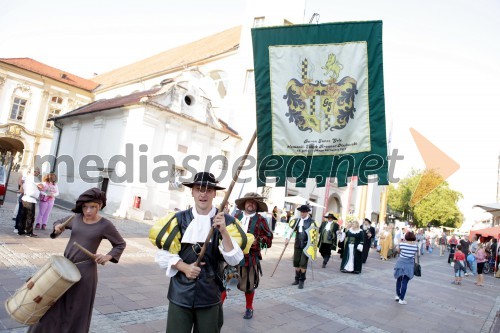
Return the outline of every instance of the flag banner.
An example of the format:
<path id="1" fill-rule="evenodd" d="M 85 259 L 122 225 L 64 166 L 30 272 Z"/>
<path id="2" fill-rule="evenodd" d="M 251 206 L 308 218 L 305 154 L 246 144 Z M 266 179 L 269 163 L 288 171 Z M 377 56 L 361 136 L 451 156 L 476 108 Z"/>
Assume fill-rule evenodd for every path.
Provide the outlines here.
<path id="1" fill-rule="evenodd" d="M 347 177 L 359 176 L 358 184 L 367 184 L 369 175 L 378 175 L 378 184 L 388 184 L 387 149 L 383 79 L 382 44 L 382 21 L 369 21 L 274 27 L 252 29 L 257 113 L 257 186 L 264 186 L 268 177 L 276 177 L 276 186 L 285 186 L 286 176 L 295 178 L 297 187 L 304 186 L 307 178 L 315 178 L 318 186 L 324 186 L 328 177 L 336 177 L 339 186 L 347 185 Z"/>

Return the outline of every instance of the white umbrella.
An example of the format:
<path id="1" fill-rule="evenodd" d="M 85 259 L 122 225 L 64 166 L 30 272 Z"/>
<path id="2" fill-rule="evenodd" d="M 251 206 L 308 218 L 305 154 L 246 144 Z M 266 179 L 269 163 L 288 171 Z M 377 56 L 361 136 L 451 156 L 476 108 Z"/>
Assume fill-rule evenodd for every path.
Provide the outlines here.
<path id="1" fill-rule="evenodd" d="M 316 207 L 325 208 L 325 207 L 316 203 L 312 202 L 307 199 L 300 196 L 286 196 L 288 197 L 284 197 L 284 201 L 286 202 L 298 204 L 304 205 L 302 204 L 307 204 L 307 205 Z"/>

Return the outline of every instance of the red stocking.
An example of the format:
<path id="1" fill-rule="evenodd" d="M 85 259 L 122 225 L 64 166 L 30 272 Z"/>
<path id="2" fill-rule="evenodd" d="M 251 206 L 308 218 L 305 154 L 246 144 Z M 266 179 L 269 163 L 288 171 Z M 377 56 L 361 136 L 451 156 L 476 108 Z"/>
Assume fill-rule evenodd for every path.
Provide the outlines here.
<path id="1" fill-rule="evenodd" d="M 253 305 L 254 293 L 255 295 L 254 291 L 250 292 L 246 292 L 245 294 L 246 302 L 246 308 L 248 309 L 252 309 L 253 311 Z"/>
<path id="2" fill-rule="evenodd" d="M 222 290 L 221 297 L 221 304 L 223 304 L 227 296 L 227 293 L 225 289 L 223 292 Z"/>

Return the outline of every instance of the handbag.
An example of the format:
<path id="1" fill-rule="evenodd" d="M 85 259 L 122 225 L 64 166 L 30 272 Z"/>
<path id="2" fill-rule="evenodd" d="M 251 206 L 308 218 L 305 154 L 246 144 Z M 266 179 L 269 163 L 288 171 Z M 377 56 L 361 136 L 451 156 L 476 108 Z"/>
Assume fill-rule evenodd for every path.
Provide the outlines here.
<path id="1" fill-rule="evenodd" d="M 40 193 L 39 199 L 40 201 L 45 202 L 49 200 L 49 196 L 48 196 L 41 194 Z"/>
<path id="2" fill-rule="evenodd" d="M 419 255 L 417 251 L 417 261 L 414 261 L 414 275 L 420 277 L 421 277 L 421 267 L 419 263 Z"/>

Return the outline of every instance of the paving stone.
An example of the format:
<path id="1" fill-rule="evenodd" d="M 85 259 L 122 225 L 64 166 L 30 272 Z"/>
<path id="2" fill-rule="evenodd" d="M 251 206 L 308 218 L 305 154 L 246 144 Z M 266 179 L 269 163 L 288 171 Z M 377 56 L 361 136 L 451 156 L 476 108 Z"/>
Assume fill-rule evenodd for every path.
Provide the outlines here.
<path id="1" fill-rule="evenodd" d="M 264 252 L 262 261 L 263 275 L 254 300 L 254 318 L 248 321 L 242 318 L 245 306 L 245 297 L 237 290 L 231 291 L 224 305 L 224 320 L 223 333 L 277 332 L 281 333 L 310 332 L 371 332 L 375 333 L 392 332 L 471 332 L 492 333 L 500 324 L 494 320 L 500 309 L 499 280 L 489 275 L 485 275 L 485 287 L 481 288 L 474 285 L 475 277 L 465 277 L 462 286 L 451 285 L 453 270 L 447 263 L 447 258 L 435 253 L 421 257 L 423 277 L 411 279 L 407 293 L 408 305 L 400 305 L 393 300 L 395 292 L 395 281 L 392 275 L 395 260 L 380 261 L 376 252 L 372 251 L 361 275 L 344 274 L 339 271 L 340 261 L 336 254 L 323 270 L 318 262 L 308 269 L 305 288 L 301 290 L 290 285 L 295 277 L 291 261 L 293 248 L 288 246 L 274 274 L 270 278 L 284 245 L 284 239 L 276 237 L 272 247 Z M 90 332 L 165 332 L 168 309 L 168 280 L 163 272 L 154 262 L 155 248 L 147 238 L 152 221 L 136 221 L 110 218 L 127 241 L 127 248 L 119 263 L 99 267 L 99 280 Z M 0 301 L 4 302 L 11 295 L 53 255 L 62 255 L 68 241 L 69 232 L 53 240 L 49 238 L 51 230 L 39 231 L 40 238 L 27 238 L 13 234 L 12 210 L 14 194 L 9 192 L 6 203 L 0 208 Z M 26 327 L 11 319 L 4 309 L 0 307 L 0 332 L 18 333 L 26 331 Z M 72 214 L 56 206 L 51 214 L 49 225 L 56 220 Z M 111 247 L 105 240 L 99 250 L 103 252 Z"/>

